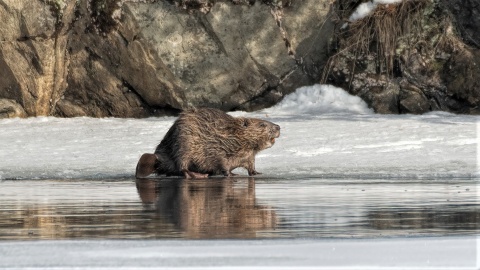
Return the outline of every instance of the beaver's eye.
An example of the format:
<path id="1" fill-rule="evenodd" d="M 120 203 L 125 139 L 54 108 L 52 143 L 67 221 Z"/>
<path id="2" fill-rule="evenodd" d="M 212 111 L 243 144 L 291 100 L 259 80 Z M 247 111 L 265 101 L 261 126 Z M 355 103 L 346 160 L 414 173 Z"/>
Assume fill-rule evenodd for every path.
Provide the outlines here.
<path id="1" fill-rule="evenodd" d="M 260 127 L 264 128 L 265 126 L 266 128 L 266 124 L 262 122 L 260 123 Z"/>

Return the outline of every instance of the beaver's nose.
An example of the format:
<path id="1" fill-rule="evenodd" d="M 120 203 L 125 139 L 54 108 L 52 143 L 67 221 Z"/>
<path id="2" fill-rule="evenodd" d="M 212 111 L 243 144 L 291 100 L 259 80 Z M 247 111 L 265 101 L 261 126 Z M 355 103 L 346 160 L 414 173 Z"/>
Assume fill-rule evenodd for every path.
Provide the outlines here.
<path id="1" fill-rule="evenodd" d="M 280 126 L 275 124 L 274 127 L 274 128 L 276 131 L 280 131 Z"/>

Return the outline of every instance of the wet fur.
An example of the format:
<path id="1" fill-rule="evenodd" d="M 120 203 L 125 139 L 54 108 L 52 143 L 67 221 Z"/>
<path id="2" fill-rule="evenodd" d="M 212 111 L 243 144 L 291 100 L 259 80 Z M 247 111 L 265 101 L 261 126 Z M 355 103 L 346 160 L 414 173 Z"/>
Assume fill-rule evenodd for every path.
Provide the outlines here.
<path id="1" fill-rule="evenodd" d="M 268 121 L 253 118 L 233 117 L 217 109 L 201 108 L 184 111 L 175 122 L 156 149 L 155 154 L 157 161 L 154 166 L 154 172 L 158 174 L 175 175 L 183 175 L 187 178 L 202 178 L 214 174 L 232 175 L 232 170 L 239 167 L 246 168 L 249 175 L 259 174 L 255 169 L 255 156 L 259 151 L 271 147 L 274 143 L 274 139 L 280 135 L 280 127 Z"/>

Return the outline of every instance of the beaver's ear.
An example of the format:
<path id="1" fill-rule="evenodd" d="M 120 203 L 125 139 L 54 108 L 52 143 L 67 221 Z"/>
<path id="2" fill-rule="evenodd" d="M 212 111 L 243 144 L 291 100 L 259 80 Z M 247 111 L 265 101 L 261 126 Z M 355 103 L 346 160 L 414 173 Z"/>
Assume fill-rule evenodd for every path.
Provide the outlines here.
<path id="1" fill-rule="evenodd" d="M 244 127 L 248 127 L 251 123 L 250 119 L 246 118 L 244 118 L 243 125 Z"/>

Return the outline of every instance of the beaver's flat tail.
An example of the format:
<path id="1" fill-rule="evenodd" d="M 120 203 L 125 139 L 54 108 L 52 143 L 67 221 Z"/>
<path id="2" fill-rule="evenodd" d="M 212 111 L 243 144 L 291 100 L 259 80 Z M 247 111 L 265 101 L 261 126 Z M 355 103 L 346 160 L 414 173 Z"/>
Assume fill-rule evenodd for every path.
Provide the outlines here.
<path id="1" fill-rule="evenodd" d="M 156 166 L 157 158 L 155 154 L 145 153 L 140 158 L 137 164 L 135 177 L 138 178 L 145 178 L 155 172 L 156 168 Z"/>

